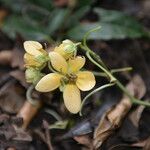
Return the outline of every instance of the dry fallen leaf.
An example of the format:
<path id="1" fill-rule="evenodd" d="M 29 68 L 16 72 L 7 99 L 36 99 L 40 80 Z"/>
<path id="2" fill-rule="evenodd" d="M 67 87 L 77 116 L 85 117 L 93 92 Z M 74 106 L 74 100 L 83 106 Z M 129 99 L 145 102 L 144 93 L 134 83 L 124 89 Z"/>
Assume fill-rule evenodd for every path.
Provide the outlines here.
<path id="1" fill-rule="evenodd" d="M 145 146 L 144 144 L 143 150 L 150 150 L 150 136 L 146 141 Z"/>
<path id="2" fill-rule="evenodd" d="M 20 86 L 18 84 L 14 84 L 16 83 L 16 81 L 14 78 L 13 80 L 9 80 L 9 82 L 5 83 L 3 87 L 0 90 L 0 108 L 4 111 L 9 113 L 14 114 L 18 112 L 22 106 L 25 100 L 24 93 L 24 89 Z"/>
<path id="3" fill-rule="evenodd" d="M 142 113 L 145 107 L 146 106 L 140 105 L 136 108 L 136 110 L 130 113 L 129 117 L 131 121 L 135 127 L 138 127 L 140 118 L 141 118 Z M 146 87 L 144 83 L 141 79 L 140 76 L 136 76 L 136 78 L 134 78 L 135 83 L 134 81 L 135 84 L 136 82 L 135 88 L 136 86 L 136 90 L 134 90 L 138 92 L 134 94 L 136 94 L 137 95 L 134 95 L 140 99 L 145 95 L 146 91 Z"/>
<path id="4" fill-rule="evenodd" d="M 92 150 L 93 148 L 93 146 L 92 141 L 88 135 L 83 135 L 79 136 L 75 136 L 74 139 L 75 140 L 80 144 L 84 145 L 87 149 L 88 147 L 88 150 Z"/>
<path id="5" fill-rule="evenodd" d="M 145 108 L 145 106 L 141 105 L 137 107 L 136 110 L 131 113 L 129 117 L 134 126 L 137 127 L 139 126 L 139 121 L 141 117 L 142 113 Z"/>
<path id="6" fill-rule="evenodd" d="M 136 143 L 131 144 L 131 146 L 133 146 L 134 148 L 134 146 L 138 147 L 142 147 L 143 149 L 144 150 L 150 150 L 150 137 L 147 138 L 147 139 L 140 141 L 139 141 Z"/>
<path id="7" fill-rule="evenodd" d="M 24 60 L 23 62 L 24 58 L 23 60 L 24 50 L 21 48 L 19 48 L 15 47 L 12 52 L 12 55 L 11 66 L 14 68 L 18 67 L 21 71 L 22 70 L 24 69 Z"/>
<path id="8" fill-rule="evenodd" d="M 130 109 L 132 105 L 132 104 L 129 98 L 125 95 L 124 95 L 121 101 L 113 108 L 106 113 L 102 118 L 99 123 L 98 127 L 95 129 L 94 136 L 93 144 L 95 149 L 98 149 L 102 144 L 110 135 L 114 133 L 114 132 L 121 124 L 123 119 Z M 138 98 L 140 98 L 144 96 L 146 90 L 142 87 L 145 87 L 144 84 L 143 80 L 137 75 L 136 74 L 128 84 L 126 87 L 127 89 L 130 93 Z"/>
<path id="9" fill-rule="evenodd" d="M 11 71 L 9 74 L 21 83 L 22 86 L 26 88 L 28 87 L 28 85 L 25 79 L 25 75 L 24 72 L 18 69 L 17 70 Z"/>

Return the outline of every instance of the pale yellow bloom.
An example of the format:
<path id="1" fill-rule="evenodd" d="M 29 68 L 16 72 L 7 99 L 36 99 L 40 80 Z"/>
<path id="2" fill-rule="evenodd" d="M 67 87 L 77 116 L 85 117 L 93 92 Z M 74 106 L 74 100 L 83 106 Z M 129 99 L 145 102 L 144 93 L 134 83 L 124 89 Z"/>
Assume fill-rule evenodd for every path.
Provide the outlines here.
<path id="1" fill-rule="evenodd" d="M 24 56 L 25 66 L 28 67 L 40 67 L 47 61 L 47 57 L 48 53 L 45 51 L 40 43 L 35 41 L 25 41 L 24 44 L 24 48 L 26 52 Z"/>
<path id="2" fill-rule="evenodd" d="M 39 42 L 35 41 L 25 41 L 24 44 L 25 51 L 29 54 L 35 56 L 46 55 L 47 53 L 43 48 L 43 47 Z"/>
<path id="3" fill-rule="evenodd" d="M 25 66 L 26 68 L 31 67 L 40 67 L 41 65 L 41 63 L 36 60 L 34 56 L 27 53 L 25 53 L 24 56 L 24 60 Z"/>
<path id="4" fill-rule="evenodd" d="M 61 44 L 60 45 L 55 47 L 54 51 L 58 53 L 66 59 L 68 59 L 73 56 L 76 52 L 78 43 L 74 43 L 70 40 L 67 39 L 61 42 L 63 43 Z"/>
<path id="5" fill-rule="evenodd" d="M 59 53 L 55 52 L 50 52 L 49 55 L 51 62 L 52 67 L 57 71 L 56 73 L 52 73 L 48 74 L 41 79 L 37 84 L 35 88 L 36 88 L 37 91 L 43 92 L 47 92 L 52 91 L 59 87 L 63 89 L 63 93 L 64 103 L 67 109 L 72 113 L 77 113 L 80 111 L 81 105 L 81 99 L 80 90 L 83 91 L 87 91 L 92 89 L 95 85 L 95 78 L 92 72 L 86 71 L 80 71 L 80 69 L 84 66 L 85 62 L 85 58 L 80 56 L 70 58 L 67 62 L 64 57 L 62 57 Z"/>

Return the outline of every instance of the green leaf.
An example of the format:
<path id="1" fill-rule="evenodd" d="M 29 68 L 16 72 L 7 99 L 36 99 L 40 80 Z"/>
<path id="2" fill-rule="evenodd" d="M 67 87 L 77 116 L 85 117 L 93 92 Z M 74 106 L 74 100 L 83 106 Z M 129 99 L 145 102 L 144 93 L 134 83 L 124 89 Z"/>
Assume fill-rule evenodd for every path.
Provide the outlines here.
<path id="1" fill-rule="evenodd" d="M 134 18 L 125 14 L 125 13 L 119 11 L 111 10 L 107 10 L 99 8 L 95 8 L 94 10 L 97 14 L 99 17 L 100 22 L 105 22 L 106 24 L 106 22 L 114 24 L 121 25 L 118 27 L 123 26 L 127 28 L 130 28 L 130 30 L 133 30 L 141 33 L 142 35 L 144 31 L 143 28 L 143 26 Z"/>
<path id="2" fill-rule="evenodd" d="M 97 8 L 93 10 L 97 13 L 98 17 L 99 15 L 99 20 L 95 23 L 89 23 L 79 24 L 70 30 L 68 31 L 67 35 L 71 38 L 78 40 L 81 40 L 86 32 L 98 26 L 101 26 L 101 29 L 97 31 L 90 34 L 88 38 L 89 39 L 101 39 L 105 40 L 116 39 L 135 38 L 138 38 L 143 36 L 147 36 L 147 34 L 144 30 L 142 25 L 133 18 L 124 14 L 124 13 L 117 11 L 104 10 L 104 9 Z"/>
<path id="3" fill-rule="evenodd" d="M 69 15 L 70 11 L 69 9 L 56 9 L 52 12 L 51 16 L 52 16 L 50 19 L 46 29 L 48 33 L 52 34 L 57 30 L 65 26 L 64 25 L 64 24 L 68 18 L 66 17 Z"/>
<path id="4" fill-rule="evenodd" d="M 82 17 L 90 10 L 90 6 L 85 6 L 83 7 L 82 7 L 77 10 L 68 18 L 67 25 L 68 28 L 73 26 L 77 25 Z"/>
<path id="5" fill-rule="evenodd" d="M 18 16 L 13 15 L 9 17 L 8 17 L 6 21 L 4 23 L 2 27 L 3 31 L 7 33 L 11 38 L 15 38 L 16 37 L 16 33 L 17 33 L 21 34 L 24 38 L 38 40 L 49 40 L 49 38 L 47 34 L 47 33 L 44 32 L 40 27 L 36 27 L 32 26 L 31 25 L 26 23 L 24 19 L 22 17 L 18 17 Z"/>
<path id="6" fill-rule="evenodd" d="M 91 0 L 80 0 L 82 1 L 78 1 L 79 8 L 80 7 L 89 6 L 95 1 Z"/>
<path id="7" fill-rule="evenodd" d="M 99 16 L 99 20 L 102 22 L 111 22 L 120 20 L 120 21 L 125 17 L 130 17 L 128 16 L 123 13 L 119 11 L 113 10 L 108 10 L 100 8 L 94 8 L 94 12 Z"/>
<path id="8" fill-rule="evenodd" d="M 63 120 L 65 121 L 58 121 L 51 125 L 49 125 L 49 129 L 66 129 L 66 128 L 68 124 L 68 120 Z"/>
<path id="9" fill-rule="evenodd" d="M 21 16 L 23 17 L 24 21 L 28 23 L 29 24 L 34 25 L 32 26 L 40 25 L 45 26 L 48 21 L 50 16 L 50 12 L 47 10 L 41 7 L 33 5 L 27 5 L 22 9 L 22 13 Z"/>
<path id="10" fill-rule="evenodd" d="M 51 0 L 43 0 L 45 1 L 39 0 L 28 0 L 30 4 L 31 3 L 35 5 L 39 6 L 48 10 L 51 10 L 53 7 L 53 1 Z"/>
<path id="11" fill-rule="evenodd" d="M 2 4 L 4 6 L 10 9 L 14 12 L 20 13 L 23 11 L 21 10 L 25 8 L 23 7 L 31 7 L 31 9 L 34 5 L 34 7 L 38 7 L 42 9 L 45 9 L 45 11 L 47 10 L 51 11 L 51 10 L 54 6 L 51 4 L 54 3 L 50 0 L 44 0 L 44 2 L 40 0 L 0 0 L 0 1 Z"/>
<path id="12" fill-rule="evenodd" d="M 90 30 L 99 26 L 101 26 L 101 29 L 97 31 L 90 34 L 88 38 L 89 39 L 101 39 L 105 40 L 116 39 L 135 38 L 137 38 L 143 36 L 144 34 L 143 32 L 135 30 L 134 29 L 123 26 L 117 25 L 118 24 L 104 23 L 90 23 L 86 24 L 81 24 L 78 26 L 77 26 L 68 32 L 69 39 L 70 38 L 77 40 L 81 40 L 87 31 L 88 32 Z"/>
<path id="13" fill-rule="evenodd" d="M 12 0 L 0 0 L 3 6 L 4 6 L 10 9 L 14 12 L 20 13 L 22 9 L 25 5 L 25 1 L 21 0 L 14 0 L 16 1 Z"/>

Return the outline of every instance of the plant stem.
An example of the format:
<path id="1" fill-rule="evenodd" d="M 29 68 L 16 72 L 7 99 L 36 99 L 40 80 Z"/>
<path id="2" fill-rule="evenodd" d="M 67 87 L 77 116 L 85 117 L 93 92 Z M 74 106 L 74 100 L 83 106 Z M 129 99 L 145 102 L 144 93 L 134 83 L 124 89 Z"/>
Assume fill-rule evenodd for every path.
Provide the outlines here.
<path id="1" fill-rule="evenodd" d="M 130 67 L 123 67 L 125 68 L 111 69 L 110 71 L 112 74 L 117 73 L 128 71 L 131 71 L 133 69 Z M 95 76 L 106 77 L 107 77 L 106 73 L 102 72 L 95 71 L 89 70 L 87 71 L 91 71 Z"/>
<path id="2" fill-rule="evenodd" d="M 100 72 L 89 70 L 90 71 L 96 76 L 104 77 L 108 77 L 107 76 L 104 72 Z"/>
<path id="3" fill-rule="evenodd" d="M 56 112 L 50 109 L 45 109 L 45 113 L 46 112 L 52 116 L 58 121 L 61 121 L 62 119 Z"/>
<path id="4" fill-rule="evenodd" d="M 86 51 L 90 52 L 90 53 L 96 61 L 100 64 L 105 68 L 107 68 L 105 64 L 103 62 L 99 55 L 97 55 L 91 50 L 89 48 L 82 45 L 80 45 L 81 48 Z"/>
<path id="5" fill-rule="evenodd" d="M 33 85 L 32 85 L 27 89 L 26 96 L 27 99 L 32 105 L 36 106 L 38 103 L 36 99 L 35 101 L 32 97 L 32 93 L 35 86 Z"/>
<path id="6" fill-rule="evenodd" d="M 81 117 L 82 115 L 82 110 L 83 106 L 85 103 L 85 102 L 89 97 L 97 92 L 109 87 L 113 86 L 115 83 L 108 83 L 110 84 L 106 84 L 99 87 L 88 94 L 83 100 L 81 106 L 80 112 L 79 113 Z"/>
<path id="7" fill-rule="evenodd" d="M 112 68 L 110 72 L 113 74 L 113 73 L 117 73 L 121 72 L 130 71 L 132 70 L 132 67 L 125 67 L 123 68 L 113 69 Z"/>
<path id="8" fill-rule="evenodd" d="M 90 52 L 88 51 L 87 50 L 86 54 L 90 61 L 97 66 L 109 76 L 110 80 L 110 82 L 115 82 L 116 80 L 116 78 L 107 70 L 102 66 L 99 64 L 90 56 Z"/>
<path id="9" fill-rule="evenodd" d="M 118 79 L 115 78 L 112 74 L 107 68 L 107 67 L 102 66 L 103 62 L 102 59 L 100 63 L 95 61 L 96 60 L 98 55 L 90 49 L 85 45 L 82 45 L 81 48 L 86 51 L 86 54 L 90 61 L 98 67 L 110 77 L 110 82 L 115 82 L 118 87 L 128 96 L 132 103 L 137 104 L 138 104 L 150 107 L 150 103 L 145 101 L 142 101 L 132 96 L 129 92 Z M 93 59 L 94 57 L 95 59 L 95 60 Z M 92 58 L 91 56 L 92 54 Z"/>

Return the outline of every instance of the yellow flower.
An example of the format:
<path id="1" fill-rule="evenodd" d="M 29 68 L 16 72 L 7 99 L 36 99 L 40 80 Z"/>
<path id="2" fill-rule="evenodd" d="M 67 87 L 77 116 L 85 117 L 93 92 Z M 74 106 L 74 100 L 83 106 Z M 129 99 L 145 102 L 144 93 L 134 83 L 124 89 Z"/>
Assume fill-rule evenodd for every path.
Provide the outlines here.
<path id="1" fill-rule="evenodd" d="M 75 54 L 77 50 L 77 45 L 80 43 L 74 43 L 70 40 L 67 39 L 63 41 L 61 45 L 60 43 L 60 45 L 55 47 L 54 51 L 58 53 L 64 57 L 65 59 L 69 59 L 71 57 Z"/>
<path id="2" fill-rule="evenodd" d="M 25 65 L 27 68 L 30 67 L 41 67 L 47 60 L 47 55 L 48 55 L 46 51 L 45 51 L 40 43 L 35 41 L 25 41 L 24 44 L 24 48 L 26 52 L 24 56 Z"/>
<path id="3" fill-rule="evenodd" d="M 35 57 L 34 56 L 27 53 L 25 53 L 24 56 L 25 67 L 27 68 L 30 67 L 40 67 L 41 65 L 41 63 L 37 61 Z"/>
<path id="4" fill-rule="evenodd" d="M 72 113 L 77 113 L 80 111 L 81 105 L 81 99 L 80 90 L 83 91 L 87 91 L 91 89 L 95 86 L 95 78 L 92 72 L 86 71 L 80 71 L 80 69 L 84 66 L 85 62 L 85 58 L 80 56 L 75 57 L 71 58 L 67 61 L 59 54 L 56 52 L 50 52 L 49 55 L 51 62 L 52 67 L 57 71 L 56 73 L 52 73 L 48 74 L 45 76 L 37 83 L 36 87 L 35 87 L 37 91 L 43 92 L 47 92 L 52 91 L 59 87 L 63 89 L 63 93 L 64 103 L 67 109 Z"/>

